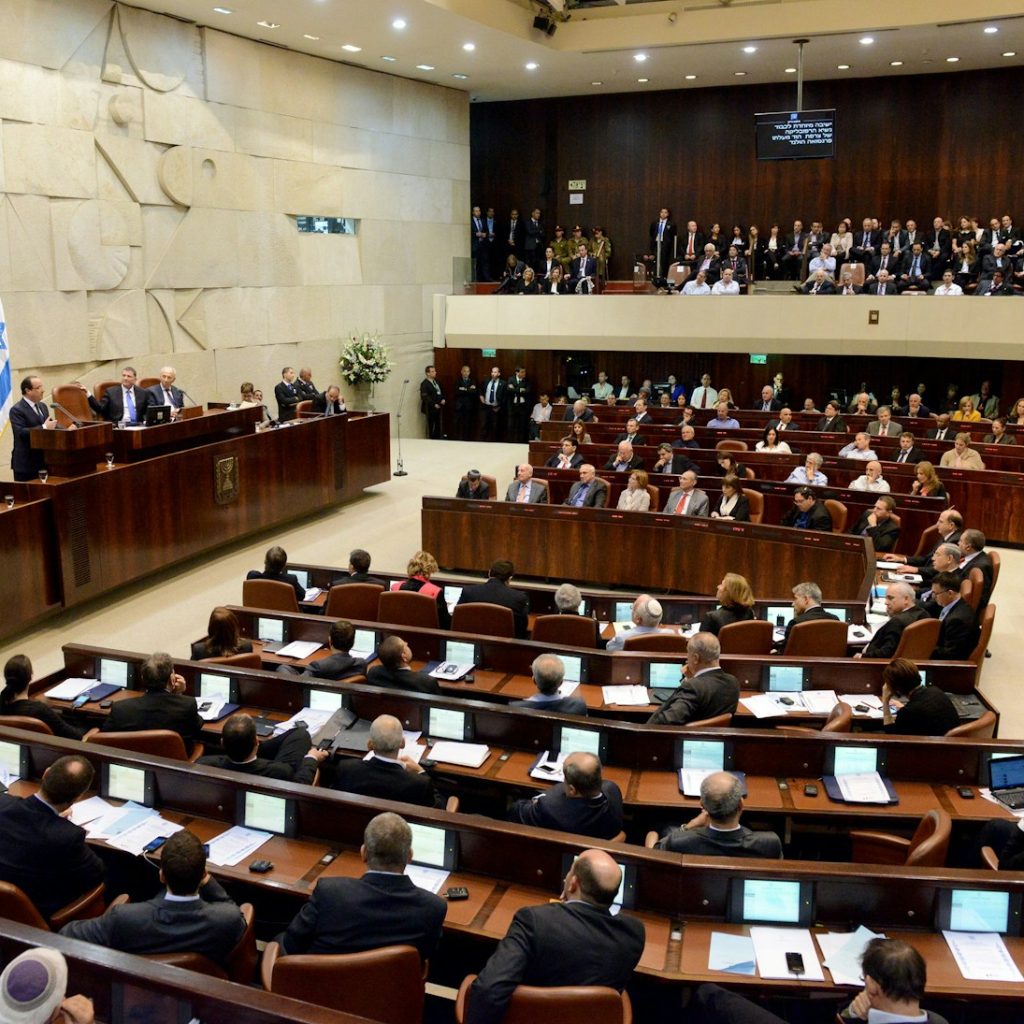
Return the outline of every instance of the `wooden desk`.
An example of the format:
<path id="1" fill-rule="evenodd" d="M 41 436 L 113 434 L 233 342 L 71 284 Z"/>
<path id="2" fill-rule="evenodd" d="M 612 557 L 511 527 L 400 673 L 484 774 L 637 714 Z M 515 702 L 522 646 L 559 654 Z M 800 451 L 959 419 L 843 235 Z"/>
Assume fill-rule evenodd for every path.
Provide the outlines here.
<path id="1" fill-rule="evenodd" d="M 57 555 L 53 541 L 53 507 L 45 484 L 5 483 L 0 488 L 0 532 L 3 538 L 0 548 L 0 606 L 3 610 L 0 636 L 11 635 L 60 610 L 60 591 L 57 570 Z M 5 495 L 13 496 L 16 502 L 13 508 L 7 510 Z"/>
<path id="2" fill-rule="evenodd" d="M 661 515 L 638 517 L 603 509 L 588 509 L 424 497 L 421 516 L 423 545 L 445 568 L 484 571 L 493 561 L 495 537 L 515 538 L 511 550 L 518 573 L 565 580 L 605 583 L 610 580 L 645 588 L 673 589 L 682 586 L 695 593 L 713 593 L 725 569 L 745 576 L 756 593 L 785 592 L 805 579 L 830 580 L 830 596 L 846 599 L 866 599 L 873 577 L 875 558 L 870 539 L 791 530 L 779 527 Z"/>

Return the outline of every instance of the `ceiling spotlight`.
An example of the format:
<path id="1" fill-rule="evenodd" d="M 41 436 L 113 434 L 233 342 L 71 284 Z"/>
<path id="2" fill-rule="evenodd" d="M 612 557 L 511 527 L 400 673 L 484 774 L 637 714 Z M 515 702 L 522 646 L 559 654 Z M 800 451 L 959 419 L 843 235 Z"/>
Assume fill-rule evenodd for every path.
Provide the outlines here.
<path id="1" fill-rule="evenodd" d="M 222 7 L 214 7 L 213 10 L 216 14 L 217 13 L 224 15 L 229 15 L 233 13 L 233 11 L 229 9 Z"/>
<path id="2" fill-rule="evenodd" d="M 954 63 L 959 62 L 960 58 L 956 56 L 951 56 L 946 58 L 946 62 L 950 63 Z"/>
<path id="3" fill-rule="evenodd" d="M 796 73 L 797 69 L 792 67 L 788 67 L 784 69 L 784 72 L 788 74 L 791 73 Z"/>
<path id="4" fill-rule="evenodd" d="M 696 80 L 698 76 L 695 74 L 688 74 L 684 76 L 686 80 Z"/>
<path id="5" fill-rule="evenodd" d="M 1005 58 L 1016 57 L 1016 51 L 1007 51 L 1001 54 Z"/>
<path id="6" fill-rule="evenodd" d="M 392 27 L 397 30 L 403 30 L 407 27 L 407 23 L 404 19 L 400 18 L 395 18 L 392 23 Z"/>
<path id="7" fill-rule="evenodd" d="M 602 86 L 604 82 L 600 81 L 592 81 L 590 86 Z"/>
<path id="8" fill-rule="evenodd" d="M 397 58 L 393 56 L 387 55 L 382 55 L 381 59 L 388 62 L 396 62 Z"/>
<path id="9" fill-rule="evenodd" d="M 423 71 L 431 71 L 435 70 L 435 66 L 430 65 L 426 64 L 417 64 L 416 68 Z"/>
<path id="10" fill-rule="evenodd" d="M 458 80 L 467 80 L 469 76 L 465 74 L 461 73 L 455 73 L 451 76 Z"/>
<path id="11" fill-rule="evenodd" d="M 743 47 L 743 52 L 747 54 L 752 54 L 757 52 L 757 47 L 752 45 L 747 46 Z"/>
<path id="12" fill-rule="evenodd" d="M 473 52 L 476 48 L 474 42 L 465 42 L 462 47 L 464 51 L 469 52 Z"/>
<path id="13" fill-rule="evenodd" d="M 841 64 L 837 65 L 837 70 L 848 70 L 850 69 L 850 65 L 846 64 Z"/>
<path id="14" fill-rule="evenodd" d="M 356 53 L 361 52 L 362 48 L 358 46 L 351 44 L 343 44 L 341 48 L 347 52 Z"/>
<path id="15" fill-rule="evenodd" d="M 903 61 L 896 60 L 889 63 L 891 67 L 898 67 L 903 66 Z"/>
<path id="16" fill-rule="evenodd" d="M 535 70 L 540 66 L 536 62 L 530 61 L 525 64 L 525 69 L 531 71 Z"/>
<path id="17" fill-rule="evenodd" d="M 866 36 L 859 39 L 860 45 L 870 45 L 874 43 L 874 38 L 870 36 Z"/>
<path id="18" fill-rule="evenodd" d="M 748 74 L 744 71 L 738 71 L 733 73 L 737 77 L 742 77 Z"/>
<path id="19" fill-rule="evenodd" d="M 639 63 L 645 62 L 648 58 L 647 54 L 642 52 L 634 54 L 634 60 Z"/>
<path id="20" fill-rule="evenodd" d="M 257 26 L 263 27 L 269 29 L 276 29 L 281 27 L 280 23 L 274 23 L 267 20 L 261 20 L 257 22 Z"/>
<path id="21" fill-rule="evenodd" d="M 998 27 L 994 26 L 986 26 L 983 30 L 985 34 L 995 34 L 999 31 Z"/>
<path id="22" fill-rule="evenodd" d="M 649 82 L 649 78 L 643 77 L 637 79 L 638 84 L 645 84 Z"/>
<path id="23" fill-rule="evenodd" d="M 303 38 L 314 41 L 318 41 L 320 38 L 319 36 L 308 34 L 304 34 Z"/>

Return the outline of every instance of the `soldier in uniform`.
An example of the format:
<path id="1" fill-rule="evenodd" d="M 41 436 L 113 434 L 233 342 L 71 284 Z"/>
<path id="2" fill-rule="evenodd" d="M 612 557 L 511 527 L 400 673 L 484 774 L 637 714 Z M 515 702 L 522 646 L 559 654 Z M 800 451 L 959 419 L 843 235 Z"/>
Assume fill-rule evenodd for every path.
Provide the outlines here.
<path id="1" fill-rule="evenodd" d="M 605 235 L 603 227 L 595 225 L 589 250 L 596 261 L 598 279 L 602 282 L 607 280 L 607 271 L 612 251 L 612 244 L 610 239 Z"/>
<path id="2" fill-rule="evenodd" d="M 591 247 L 590 239 L 585 236 L 580 225 L 575 225 L 571 232 L 570 243 L 570 251 L 573 258 L 577 256 L 579 245 L 584 244 L 587 248 L 589 254 Z"/>
<path id="3" fill-rule="evenodd" d="M 569 240 L 565 238 L 564 229 L 560 226 L 556 226 L 555 231 L 555 238 L 550 244 L 556 258 L 562 266 L 563 274 L 564 279 L 567 275 L 570 264 L 575 252 L 571 247 Z"/>

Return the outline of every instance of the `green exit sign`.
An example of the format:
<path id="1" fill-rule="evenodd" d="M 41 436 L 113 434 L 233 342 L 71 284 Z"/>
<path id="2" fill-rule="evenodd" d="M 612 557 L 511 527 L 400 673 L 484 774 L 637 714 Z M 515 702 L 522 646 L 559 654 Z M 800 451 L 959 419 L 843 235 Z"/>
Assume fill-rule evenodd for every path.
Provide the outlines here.
<path id="1" fill-rule="evenodd" d="M 766 365 L 767 359 L 767 354 L 752 354 L 750 356 L 750 365 Z"/>
<path id="2" fill-rule="evenodd" d="M 491 348 L 489 349 L 484 348 L 486 349 L 482 349 L 482 357 L 487 358 L 492 358 L 496 357 L 496 349 Z"/>

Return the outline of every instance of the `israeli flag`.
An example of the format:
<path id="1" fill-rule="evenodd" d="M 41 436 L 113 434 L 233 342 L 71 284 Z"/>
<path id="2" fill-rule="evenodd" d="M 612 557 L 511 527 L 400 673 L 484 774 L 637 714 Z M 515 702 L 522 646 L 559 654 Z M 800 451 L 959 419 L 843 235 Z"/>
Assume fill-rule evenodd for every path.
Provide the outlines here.
<path id="1" fill-rule="evenodd" d="M 0 435 L 6 430 L 8 425 L 10 412 L 14 401 L 9 353 L 6 337 L 6 326 L 2 303 L 0 301 Z"/>

